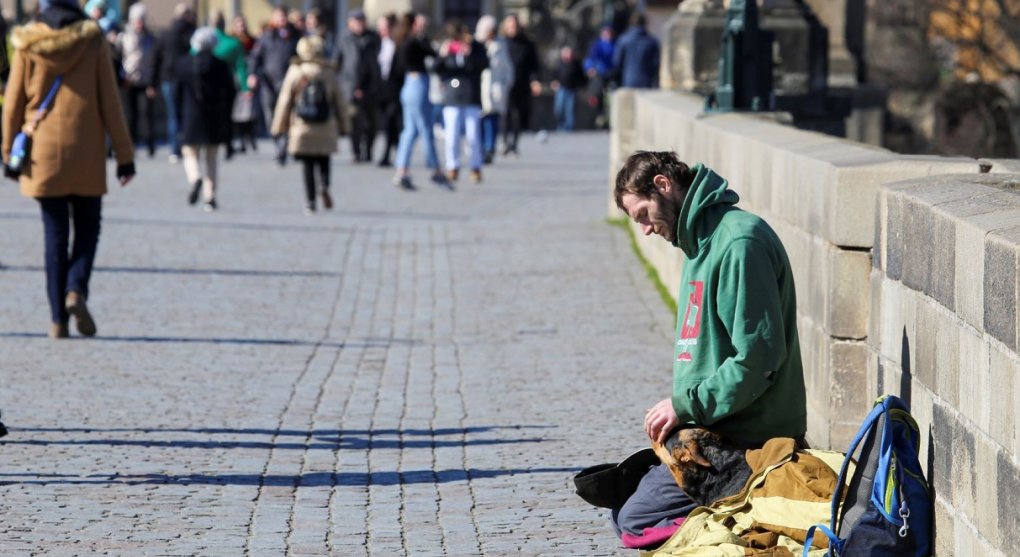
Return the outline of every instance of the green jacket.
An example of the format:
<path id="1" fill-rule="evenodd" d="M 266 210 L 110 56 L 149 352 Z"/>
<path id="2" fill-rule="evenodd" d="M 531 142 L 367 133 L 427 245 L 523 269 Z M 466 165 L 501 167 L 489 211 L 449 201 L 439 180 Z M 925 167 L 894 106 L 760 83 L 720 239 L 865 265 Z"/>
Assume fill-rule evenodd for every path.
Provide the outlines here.
<path id="1" fill-rule="evenodd" d="M 734 207 L 739 197 L 718 174 L 700 164 L 693 168 L 696 174 L 679 215 L 676 245 L 686 253 L 679 292 L 672 403 L 681 422 L 701 425 L 739 442 L 760 443 L 772 437 L 799 437 L 806 432 L 806 399 L 796 320 L 796 300 L 793 276 L 785 249 L 774 231 L 759 217 Z"/>
<path id="2" fill-rule="evenodd" d="M 216 28 L 217 44 L 213 50 L 213 55 L 217 58 L 227 63 L 233 73 L 240 92 L 248 92 L 247 78 L 248 74 L 244 50 L 239 40 Z"/>

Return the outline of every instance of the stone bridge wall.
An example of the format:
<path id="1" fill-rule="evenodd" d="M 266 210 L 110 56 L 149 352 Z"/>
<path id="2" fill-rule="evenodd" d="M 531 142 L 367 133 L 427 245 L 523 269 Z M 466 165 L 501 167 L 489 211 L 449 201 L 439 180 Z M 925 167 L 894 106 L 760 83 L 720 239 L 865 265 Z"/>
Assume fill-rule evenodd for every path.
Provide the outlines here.
<path id="1" fill-rule="evenodd" d="M 741 196 L 741 206 L 764 217 L 781 237 L 789 253 L 797 286 L 799 327 L 809 400 L 809 441 L 815 446 L 844 450 L 875 397 L 888 392 L 908 399 L 925 437 L 921 452 L 937 495 L 937 547 L 939 555 L 987 555 L 1008 553 L 1006 533 L 1020 531 L 1020 508 L 1005 498 L 1020 494 L 1020 469 L 1017 465 L 1020 431 L 1014 424 L 1020 412 L 1018 293 L 1020 289 L 1020 192 L 1007 191 L 1020 183 L 1020 177 L 1003 173 L 1018 162 L 900 155 L 886 150 L 785 126 L 769 115 L 727 114 L 704 115 L 701 98 L 671 92 L 622 90 L 614 97 L 610 165 L 613 178 L 628 154 L 639 149 L 676 150 L 686 162 L 704 162 L 725 177 Z M 682 254 L 658 238 L 647 238 L 631 223 L 642 251 L 672 293 L 677 291 Z M 609 195 L 610 215 L 622 216 Z"/>

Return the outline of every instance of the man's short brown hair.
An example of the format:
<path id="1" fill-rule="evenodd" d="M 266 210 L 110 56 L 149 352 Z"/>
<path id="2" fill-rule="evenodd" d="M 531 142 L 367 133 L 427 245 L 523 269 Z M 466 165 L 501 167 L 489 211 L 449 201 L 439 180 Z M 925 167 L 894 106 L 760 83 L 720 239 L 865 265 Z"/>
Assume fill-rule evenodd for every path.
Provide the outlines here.
<path id="1" fill-rule="evenodd" d="M 689 188 L 693 179 L 693 173 L 688 165 L 681 161 L 675 152 L 667 151 L 638 151 L 630 155 L 616 177 L 614 192 L 615 200 L 618 207 L 623 210 L 622 198 L 625 194 L 630 193 L 643 198 L 651 198 L 657 189 L 652 179 L 657 175 L 663 175 L 669 178 L 675 186 L 684 189 Z"/>

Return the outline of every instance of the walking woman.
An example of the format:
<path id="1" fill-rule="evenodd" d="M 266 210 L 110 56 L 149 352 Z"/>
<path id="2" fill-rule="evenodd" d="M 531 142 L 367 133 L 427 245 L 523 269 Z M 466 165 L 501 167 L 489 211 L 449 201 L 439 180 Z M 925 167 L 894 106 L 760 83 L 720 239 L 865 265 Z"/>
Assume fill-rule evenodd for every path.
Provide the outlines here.
<path id="1" fill-rule="evenodd" d="M 216 30 L 211 27 L 202 27 L 195 31 L 191 39 L 191 54 L 181 58 L 176 69 L 177 80 L 175 98 L 178 104 L 177 112 L 181 117 L 181 134 L 184 169 L 191 190 L 188 199 L 190 205 L 196 204 L 201 193 L 204 202 L 203 207 L 208 213 L 218 209 L 216 196 L 217 160 L 219 147 L 228 143 L 231 138 L 231 114 L 235 87 L 231 71 L 227 64 L 213 55 L 218 40 Z M 204 173 L 202 162 L 204 158 Z"/>
<path id="2" fill-rule="evenodd" d="M 297 57 L 292 61 L 282 84 L 272 123 L 272 134 L 277 137 L 288 133 L 288 151 L 303 164 L 304 182 L 306 197 L 305 215 L 312 215 L 316 209 L 316 190 L 321 195 L 323 209 L 333 208 L 333 201 L 329 192 L 331 155 L 337 152 L 337 139 L 343 131 L 342 100 L 334 78 L 335 66 L 325 58 L 324 41 L 319 35 L 310 35 L 299 40 L 297 47 Z M 317 189 L 315 178 L 316 171 L 321 179 Z"/>
<path id="3" fill-rule="evenodd" d="M 406 75 L 400 96 L 404 122 L 398 146 L 396 164 L 397 172 L 393 183 L 406 190 L 415 190 L 409 174 L 410 161 L 415 141 L 421 136 L 425 151 L 426 165 L 432 172 L 432 181 L 442 186 L 447 183 L 440 170 L 433 131 L 432 105 L 429 99 L 429 78 L 426 67 L 426 58 L 437 56 L 426 35 L 428 21 L 426 17 L 420 14 L 408 13 L 403 24 L 411 26 L 411 34 L 402 44 L 398 55 L 403 58 Z"/>
<path id="4" fill-rule="evenodd" d="M 40 12 L 34 21 L 13 31 L 11 38 L 15 51 L 4 100 L 2 124 L 2 153 L 7 177 L 19 177 L 17 160 L 12 161 L 12 143 L 20 130 L 31 136 L 31 148 L 25 150 L 19 178 L 22 194 L 39 201 L 44 226 L 47 291 L 51 313 L 50 338 L 67 338 L 69 317 L 74 315 L 79 333 L 93 337 L 98 329 L 87 307 L 90 279 L 100 231 L 102 197 L 106 192 L 105 135 L 110 135 L 117 162 L 116 174 L 121 186 L 129 184 L 135 173 L 133 145 L 123 116 L 109 48 L 97 23 L 87 19 L 75 0 L 40 0 Z M 73 220 L 74 242 L 69 254 L 69 235 Z"/>
<path id="5" fill-rule="evenodd" d="M 445 135 L 445 160 L 448 180 L 455 181 L 459 178 L 461 137 L 462 130 L 466 139 L 471 178 L 475 184 L 482 180 L 481 168 L 483 161 L 481 138 L 482 91 L 481 87 L 482 73 L 489 65 L 485 46 L 474 40 L 464 25 L 455 22 L 447 23 L 447 39 L 440 48 L 437 72 L 443 82 L 443 112 Z"/>

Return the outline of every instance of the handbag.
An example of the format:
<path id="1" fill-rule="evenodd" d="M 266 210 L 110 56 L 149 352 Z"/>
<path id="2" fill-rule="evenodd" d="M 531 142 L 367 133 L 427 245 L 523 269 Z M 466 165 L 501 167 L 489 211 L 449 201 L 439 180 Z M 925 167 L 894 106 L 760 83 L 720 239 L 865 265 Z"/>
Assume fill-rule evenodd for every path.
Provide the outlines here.
<path id="1" fill-rule="evenodd" d="M 235 97 L 232 109 L 231 119 L 235 123 L 245 123 L 250 122 L 254 119 L 253 106 L 253 95 L 240 92 Z"/>
<path id="2" fill-rule="evenodd" d="M 6 174 L 10 177 L 20 176 L 24 169 L 25 164 L 30 158 L 32 136 L 39 123 L 52 103 L 62 82 L 62 76 L 58 75 L 43 102 L 37 110 L 31 122 L 25 125 L 13 140 L 10 154 L 6 166 Z"/>

